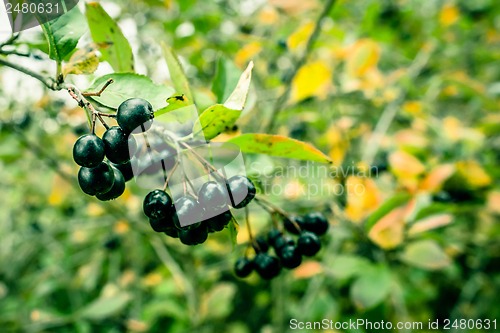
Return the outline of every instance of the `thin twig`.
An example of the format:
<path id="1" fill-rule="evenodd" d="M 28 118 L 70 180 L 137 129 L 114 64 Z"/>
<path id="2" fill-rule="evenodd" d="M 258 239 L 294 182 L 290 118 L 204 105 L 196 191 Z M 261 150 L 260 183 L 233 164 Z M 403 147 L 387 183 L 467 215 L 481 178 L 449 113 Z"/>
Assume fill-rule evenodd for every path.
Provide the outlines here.
<path id="1" fill-rule="evenodd" d="M 82 92 L 82 96 L 87 97 L 94 97 L 92 96 L 100 97 L 103 92 L 107 89 L 109 85 L 113 83 L 115 81 L 111 78 L 109 79 L 108 79 L 102 88 L 97 92 Z"/>
<path id="2" fill-rule="evenodd" d="M 316 21 L 313 31 L 307 42 L 305 49 L 301 57 L 295 62 L 291 74 L 287 76 L 283 83 L 285 87 L 285 89 L 275 102 L 268 125 L 266 127 L 265 132 L 268 133 L 272 131 L 275 125 L 276 117 L 284 108 L 291 92 L 291 84 L 300 69 L 306 62 L 313 48 L 313 47 L 319 36 L 321 31 L 321 27 L 324 20 L 329 14 L 337 0 L 328 0 L 325 4 L 323 10 Z"/>
<path id="3" fill-rule="evenodd" d="M 52 90 L 57 91 L 61 90 L 65 88 L 64 86 L 59 84 L 51 78 L 46 77 L 31 70 L 13 63 L 3 58 L 0 58 L 0 65 L 5 65 L 3 66 L 9 67 L 30 76 L 36 79 L 41 82 L 48 88 Z"/>

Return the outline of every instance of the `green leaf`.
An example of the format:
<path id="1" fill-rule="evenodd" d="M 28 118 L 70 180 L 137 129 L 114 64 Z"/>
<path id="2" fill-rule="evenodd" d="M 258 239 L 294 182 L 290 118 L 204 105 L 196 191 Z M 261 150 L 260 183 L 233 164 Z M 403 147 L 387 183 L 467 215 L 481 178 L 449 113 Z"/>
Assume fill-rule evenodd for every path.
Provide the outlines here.
<path id="1" fill-rule="evenodd" d="M 128 41 L 123 34 L 117 23 L 107 14 L 98 2 L 90 2 L 86 4 L 86 15 L 93 41 L 99 46 L 102 53 L 102 59 L 108 62 L 116 72 L 134 72 L 134 59 L 131 47 Z"/>
<path id="2" fill-rule="evenodd" d="M 102 320 L 119 313 L 131 300 L 131 296 L 127 293 L 122 292 L 112 296 L 106 297 L 101 297 L 92 302 L 82 309 L 79 315 L 83 318 L 94 320 Z"/>
<path id="3" fill-rule="evenodd" d="M 365 224 L 365 230 L 368 231 L 383 217 L 394 209 L 401 206 L 409 201 L 413 197 L 409 194 L 405 193 L 401 193 L 394 196 L 386 201 L 374 212 L 370 216 L 367 220 Z"/>
<path id="4" fill-rule="evenodd" d="M 447 254 L 443 250 L 434 240 L 418 240 L 407 245 L 401 257 L 401 260 L 409 265 L 429 270 L 436 270 L 444 268 L 450 265 L 451 261 Z"/>
<path id="5" fill-rule="evenodd" d="M 75 7 L 65 14 L 53 20 L 41 25 L 49 46 L 49 57 L 54 60 L 60 63 L 76 48 L 78 41 L 88 29 L 83 16 L 78 7 Z"/>
<path id="6" fill-rule="evenodd" d="M 158 117 L 164 114 L 183 108 L 189 107 L 190 110 L 192 106 L 193 107 L 196 107 L 182 94 L 175 93 L 173 96 L 169 97 L 166 101 L 168 104 L 167 106 L 162 108 L 155 111 L 155 117 Z"/>
<path id="7" fill-rule="evenodd" d="M 389 269 L 385 266 L 379 265 L 381 266 L 374 266 L 367 269 L 354 282 L 351 286 L 350 295 L 352 300 L 357 307 L 364 310 L 372 308 L 380 303 L 388 296 L 391 289 L 392 279 Z"/>
<path id="8" fill-rule="evenodd" d="M 210 140 L 214 138 L 223 132 L 230 129 L 241 115 L 241 111 L 229 109 L 223 105 L 219 104 L 216 104 L 203 111 L 199 118 L 195 123 L 193 129 L 193 133 L 195 136 L 203 132 L 204 136 L 206 140 Z"/>
<path id="9" fill-rule="evenodd" d="M 63 72 L 65 76 L 69 74 L 90 74 L 94 73 L 97 69 L 99 64 L 99 59 L 94 48 L 90 47 L 86 47 L 88 48 L 83 48 L 75 52 L 71 57 L 68 63 L 67 62 L 64 66 Z"/>
<path id="10" fill-rule="evenodd" d="M 166 45 L 167 44 L 162 43 L 162 48 L 163 52 L 169 71 L 171 79 L 173 83 L 174 87 L 179 94 L 184 94 L 190 103 L 194 103 L 193 95 L 190 88 L 189 83 L 181 64 L 177 56 L 172 49 Z"/>
<path id="11" fill-rule="evenodd" d="M 203 297 L 201 308 L 201 314 L 203 318 L 207 318 L 220 319 L 227 317 L 233 310 L 234 298 L 236 291 L 235 285 L 226 282 L 222 282 L 217 285 L 207 293 Z"/>
<path id="12" fill-rule="evenodd" d="M 332 261 L 331 265 L 328 266 L 328 271 L 336 278 L 340 280 L 344 280 L 349 279 L 352 277 L 358 276 L 371 267 L 370 262 L 365 258 L 353 255 L 337 255 Z"/>
<path id="13" fill-rule="evenodd" d="M 239 226 L 234 216 L 227 226 L 229 230 L 232 247 L 232 250 L 234 250 L 237 244 L 237 236 L 239 228 Z"/>
<path id="14" fill-rule="evenodd" d="M 223 103 L 230 95 L 232 91 L 237 85 L 241 72 L 236 65 L 232 61 L 227 59 L 221 56 L 218 60 L 216 72 L 212 85 L 212 92 L 216 95 L 218 103 Z"/>
<path id="15" fill-rule="evenodd" d="M 254 65 L 253 62 L 250 62 L 245 71 L 241 75 L 235 88 L 231 94 L 228 98 L 223 105 L 229 109 L 236 110 L 243 110 L 245 105 L 248 93 L 250 86 L 252 74 L 252 70 Z"/>
<path id="16" fill-rule="evenodd" d="M 331 163 L 330 158 L 313 146 L 307 143 L 283 136 L 279 135 L 261 134 L 244 134 L 233 138 L 228 141 L 239 146 L 242 152 L 264 154 L 272 156 L 302 160 L 306 160 L 325 163 Z"/>
<path id="17" fill-rule="evenodd" d="M 171 87 L 156 84 L 149 78 L 145 76 L 131 73 L 118 73 L 105 75 L 95 80 L 91 86 L 86 91 L 99 91 L 108 79 L 112 78 L 115 81 L 104 91 L 100 97 L 95 96 L 91 98 L 99 103 L 110 108 L 117 109 L 120 104 L 127 99 L 138 97 L 148 100 L 153 106 L 154 110 L 161 109 L 167 105 L 166 98 L 172 95 L 174 91 Z"/>

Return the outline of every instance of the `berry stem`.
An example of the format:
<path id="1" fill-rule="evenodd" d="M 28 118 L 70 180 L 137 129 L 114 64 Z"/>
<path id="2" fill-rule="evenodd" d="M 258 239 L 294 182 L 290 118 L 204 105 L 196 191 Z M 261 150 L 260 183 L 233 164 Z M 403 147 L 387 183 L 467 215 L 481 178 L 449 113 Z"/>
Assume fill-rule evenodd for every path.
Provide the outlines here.
<path id="1" fill-rule="evenodd" d="M 179 165 L 179 161 L 177 159 L 169 174 L 168 175 L 164 184 L 163 190 L 165 191 L 167 189 L 168 185 L 169 182 L 174 173 Z"/>
<path id="2" fill-rule="evenodd" d="M 106 90 L 108 86 L 114 82 L 114 80 L 110 78 L 110 80 L 109 78 L 101 89 L 100 91 L 96 92 L 82 92 L 82 96 L 87 97 L 91 97 L 93 96 L 100 97 L 102 93 Z"/>
<path id="3" fill-rule="evenodd" d="M 271 215 L 272 221 L 276 229 L 280 229 L 277 227 L 279 226 L 277 222 L 274 217 L 275 217 L 276 211 L 274 210 L 270 207 L 265 204 L 264 203 L 264 202 L 256 197 L 254 199 L 257 204 Z"/>

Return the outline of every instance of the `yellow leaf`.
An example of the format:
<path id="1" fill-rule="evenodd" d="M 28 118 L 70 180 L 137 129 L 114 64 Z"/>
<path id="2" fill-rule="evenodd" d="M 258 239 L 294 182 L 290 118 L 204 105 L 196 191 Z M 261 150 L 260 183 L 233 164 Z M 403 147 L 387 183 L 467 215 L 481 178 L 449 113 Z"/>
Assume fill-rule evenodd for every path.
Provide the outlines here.
<path id="1" fill-rule="evenodd" d="M 315 22 L 310 22 L 301 26 L 290 35 L 287 40 L 287 44 L 288 48 L 292 51 L 296 51 L 299 47 L 304 46 L 305 46 L 314 29 L 315 24 L 313 23 Z"/>
<path id="2" fill-rule="evenodd" d="M 261 52 L 262 48 L 261 42 L 255 41 L 246 45 L 238 51 L 235 57 L 235 64 L 241 67 L 245 66 L 249 61 L 259 53 Z"/>
<path id="3" fill-rule="evenodd" d="M 456 22 L 457 22 L 460 16 L 460 13 L 457 7 L 451 4 L 447 4 L 443 6 L 439 15 L 439 20 L 441 25 L 445 27 L 452 25 Z"/>
<path id="4" fill-rule="evenodd" d="M 99 65 L 99 59 L 97 55 L 96 49 L 93 47 L 87 47 L 79 50 L 74 53 L 71 57 L 69 61 L 64 67 L 63 72 L 65 76 L 69 74 L 90 74 L 94 73 L 97 69 Z"/>
<path id="5" fill-rule="evenodd" d="M 439 191 L 442 185 L 448 178 L 452 176 L 455 171 L 455 166 L 451 164 L 442 164 L 444 165 L 439 165 L 433 168 L 422 181 L 420 185 L 420 189 L 426 191 L 433 193 Z"/>
<path id="6" fill-rule="evenodd" d="M 129 224 L 125 221 L 124 220 L 120 220 L 115 223 L 114 228 L 113 228 L 115 233 L 120 234 L 124 234 L 128 232 L 130 228 Z"/>
<path id="7" fill-rule="evenodd" d="M 404 236 L 404 230 L 406 210 L 405 205 L 400 207 L 396 208 L 381 218 L 370 230 L 368 236 L 375 244 L 384 249 L 391 249 L 395 248 L 403 242 Z"/>
<path id="8" fill-rule="evenodd" d="M 491 184 L 492 180 L 491 178 L 477 161 L 473 160 L 463 161 L 456 163 L 457 170 L 459 174 L 470 186 L 474 188 L 478 188 L 487 186 Z"/>
<path id="9" fill-rule="evenodd" d="M 414 236 L 420 233 L 438 228 L 450 224 L 453 220 L 453 216 L 449 214 L 438 214 L 420 220 L 416 222 L 412 225 L 408 231 L 408 236 Z"/>
<path id="10" fill-rule="evenodd" d="M 292 81 L 291 100 L 295 102 L 311 97 L 316 96 L 322 98 L 326 97 L 329 88 L 332 75 L 331 69 L 322 61 L 316 61 L 307 64 L 300 68 L 297 74 Z"/>
<path id="11" fill-rule="evenodd" d="M 404 129 L 395 133 L 394 137 L 395 141 L 399 147 L 412 147 L 423 148 L 427 147 L 429 142 L 427 137 L 420 131 L 412 129 Z"/>
<path id="12" fill-rule="evenodd" d="M 425 167 L 417 158 L 410 154 L 403 151 L 396 151 L 389 156 L 389 162 L 392 172 L 397 176 L 402 179 L 407 178 L 413 178 L 419 175 L 425 171 Z"/>
<path id="13" fill-rule="evenodd" d="M 269 6 L 265 6 L 259 13 L 258 18 L 259 23 L 263 25 L 271 25 L 276 24 L 279 20 L 279 14 L 275 8 Z"/>
<path id="14" fill-rule="evenodd" d="M 349 176 L 345 182 L 344 191 L 346 191 L 347 199 L 346 214 L 353 222 L 358 222 L 368 215 L 378 207 L 382 200 L 380 192 L 373 179 L 353 176 Z"/>
<path id="15" fill-rule="evenodd" d="M 422 116 L 423 114 L 423 110 L 422 103 L 419 101 L 408 101 L 404 103 L 402 107 L 403 111 L 414 116 Z"/>
<path id="16" fill-rule="evenodd" d="M 153 287 L 159 285 L 162 281 L 163 279 L 161 274 L 154 272 L 152 272 L 145 276 L 142 281 L 143 285 L 147 287 Z"/>
<path id="17" fill-rule="evenodd" d="M 371 69 L 375 68 L 379 60 L 380 56 L 380 48 L 378 44 L 374 41 L 369 39 L 363 39 L 358 41 L 347 50 L 346 70 L 349 75 L 355 77 L 359 77 L 364 75 Z"/>

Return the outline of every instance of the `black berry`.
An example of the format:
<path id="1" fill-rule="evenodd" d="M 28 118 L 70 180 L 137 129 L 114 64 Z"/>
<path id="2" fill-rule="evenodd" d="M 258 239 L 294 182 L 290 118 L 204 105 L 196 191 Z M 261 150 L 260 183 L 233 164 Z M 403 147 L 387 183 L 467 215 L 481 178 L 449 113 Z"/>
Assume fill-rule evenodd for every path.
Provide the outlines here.
<path id="1" fill-rule="evenodd" d="M 117 164 L 111 163 L 111 165 L 119 170 L 122 174 L 124 178 L 125 182 L 127 182 L 132 179 L 133 179 L 134 175 L 132 165 L 130 161 L 127 162 L 122 164 Z"/>
<path id="2" fill-rule="evenodd" d="M 203 222 L 204 223 L 206 224 L 209 232 L 217 232 L 222 231 L 227 224 L 231 221 L 232 217 L 232 215 L 230 211 L 226 211 Z"/>
<path id="3" fill-rule="evenodd" d="M 183 244 L 188 245 L 194 245 L 201 244 L 206 241 L 206 240 L 208 236 L 208 232 L 206 226 L 202 225 L 198 225 L 196 228 L 186 229 L 182 229 L 178 231 L 179 238 Z"/>
<path id="4" fill-rule="evenodd" d="M 326 233 L 328 229 L 329 225 L 328 221 L 325 216 L 321 213 L 317 212 L 313 213 L 306 214 L 303 218 L 304 222 L 304 227 L 305 229 L 314 233 L 317 235 L 322 235 Z"/>
<path id="5" fill-rule="evenodd" d="M 302 232 L 297 242 L 297 247 L 301 254 L 305 255 L 306 256 L 314 256 L 320 250 L 321 246 L 321 245 L 320 241 L 317 235 L 311 232 L 304 231 L 306 232 Z"/>
<path id="6" fill-rule="evenodd" d="M 73 158 L 76 163 L 80 166 L 90 168 L 98 166 L 104 159 L 105 151 L 104 143 L 100 138 L 93 134 L 87 134 L 82 136 L 78 139 L 74 145 L 73 150 Z"/>
<path id="7" fill-rule="evenodd" d="M 155 220 L 164 218 L 171 215 L 173 211 L 172 206 L 172 200 L 170 196 L 164 191 L 158 189 L 149 193 L 145 198 L 143 204 L 143 210 L 146 216 L 150 218 Z"/>
<path id="8" fill-rule="evenodd" d="M 149 219 L 150 225 L 154 231 L 159 232 L 165 232 L 170 228 L 175 228 L 172 216 L 170 215 L 157 219 L 153 219 L 151 218 Z"/>
<path id="9" fill-rule="evenodd" d="M 114 181 L 113 185 L 110 190 L 104 193 L 95 195 L 97 198 L 102 201 L 106 201 L 115 199 L 122 195 L 125 190 L 125 180 L 121 172 L 117 169 L 113 167 L 111 167 L 113 171 L 114 175 Z"/>
<path id="10" fill-rule="evenodd" d="M 203 209 L 197 200 L 193 197 L 189 195 L 186 195 L 181 197 L 175 201 L 175 209 L 177 213 L 177 220 L 174 221 L 179 229 L 193 229 L 198 227 L 203 218 Z"/>
<path id="11" fill-rule="evenodd" d="M 170 237 L 175 238 L 179 238 L 178 231 L 179 230 L 175 227 L 169 227 L 164 230 L 164 233 Z"/>
<path id="12" fill-rule="evenodd" d="M 256 190 L 255 186 L 251 180 L 244 176 L 237 175 L 232 177 L 227 181 L 227 185 L 230 193 L 229 193 L 232 206 L 237 209 L 242 208 L 249 204 L 252 201 L 256 194 Z"/>
<path id="13" fill-rule="evenodd" d="M 268 234 L 268 244 L 274 244 L 275 240 L 280 237 L 282 236 L 282 232 L 280 230 L 276 229 L 271 229 Z"/>
<path id="14" fill-rule="evenodd" d="M 287 245 L 279 250 L 278 255 L 281 261 L 282 266 L 290 269 L 298 267 L 301 264 L 302 260 L 302 256 L 300 252 L 297 247 L 289 245 Z"/>
<path id="15" fill-rule="evenodd" d="M 300 233 L 304 228 L 304 221 L 302 217 L 296 216 L 292 216 L 292 217 L 284 219 L 284 226 L 287 231 L 293 234 L 299 235 Z"/>
<path id="16" fill-rule="evenodd" d="M 237 277 L 243 278 L 249 276 L 252 272 L 254 268 L 254 262 L 250 260 L 247 258 L 239 258 L 236 262 L 234 266 L 234 271 Z"/>
<path id="17" fill-rule="evenodd" d="M 256 250 L 256 251 L 263 252 L 267 252 L 269 248 L 269 245 L 266 239 L 262 236 L 259 236 L 254 239 L 254 243 L 253 245 Z"/>
<path id="18" fill-rule="evenodd" d="M 255 269 L 260 276 L 264 279 L 268 280 L 274 278 L 279 274 L 281 270 L 281 266 L 279 261 L 276 257 L 263 253 L 258 253 L 254 259 Z"/>
<path id="19" fill-rule="evenodd" d="M 278 236 L 272 244 L 273 248 L 277 251 L 275 252 L 279 252 L 280 249 L 286 246 L 292 246 L 294 245 L 294 241 L 291 237 L 287 236 L 280 236 L 279 238 Z"/>
<path id="20" fill-rule="evenodd" d="M 214 181 L 210 181 L 202 185 L 199 191 L 198 196 L 198 200 L 200 204 L 204 207 L 205 211 L 209 213 L 213 213 L 217 214 L 227 210 L 228 200 L 227 188 L 224 185 Z"/>
<path id="21" fill-rule="evenodd" d="M 111 167 L 107 163 L 101 162 L 97 167 L 91 168 L 84 167 L 80 168 L 78 175 L 78 181 L 81 188 L 83 192 L 89 195 L 93 195 L 100 194 L 104 193 L 108 191 L 112 188 L 114 181 L 114 173 Z"/>
<path id="22" fill-rule="evenodd" d="M 107 129 L 103 136 L 102 140 L 104 144 L 105 154 L 109 161 L 117 164 L 121 164 L 129 161 L 131 156 L 135 154 L 137 148 L 137 144 L 135 139 L 131 134 L 130 136 L 126 133 L 118 126 L 114 126 L 108 129 Z"/>
<path id="23" fill-rule="evenodd" d="M 120 104 L 118 108 L 116 116 L 118 124 L 126 133 L 130 133 L 140 126 L 141 131 L 146 131 L 150 128 L 152 124 L 152 120 L 154 117 L 154 113 L 152 105 L 147 101 L 143 99 L 139 98 L 132 98 L 127 100 Z"/>

